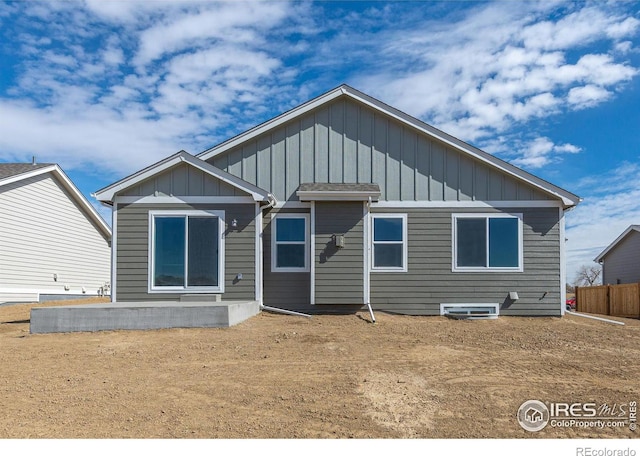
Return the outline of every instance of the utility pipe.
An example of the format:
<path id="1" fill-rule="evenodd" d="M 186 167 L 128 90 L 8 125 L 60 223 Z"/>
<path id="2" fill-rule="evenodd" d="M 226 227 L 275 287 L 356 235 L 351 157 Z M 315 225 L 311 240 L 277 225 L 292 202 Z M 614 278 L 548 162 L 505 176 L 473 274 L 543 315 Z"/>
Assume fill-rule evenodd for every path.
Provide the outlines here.
<path id="1" fill-rule="evenodd" d="M 582 314 L 576 312 L 570 311 L 566 311 L 568 314 L 586 318 L 594 319 L 597 320 L 613 324 L 621 325 L 625 325 L 625 323 L 621 322 L 594 316 Z"/>
<path id="2" fill-rule="evenodd" d="M 285 314 L 289 315 L 300 316 L 309 318 L 313 317 L 311 315 L 293 311 L 277 308 L 269 306 L 261 305 L 261 310 L 265 310 L 273 312 Z"/>

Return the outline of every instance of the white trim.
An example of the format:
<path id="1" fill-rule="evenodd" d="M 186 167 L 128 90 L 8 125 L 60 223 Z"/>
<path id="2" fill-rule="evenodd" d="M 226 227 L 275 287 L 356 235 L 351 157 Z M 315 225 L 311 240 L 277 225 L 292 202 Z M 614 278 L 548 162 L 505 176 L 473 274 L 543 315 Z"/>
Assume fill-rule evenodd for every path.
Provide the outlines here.
<path id="1" fill-rule="evenodd" d="M 263 305 L 262 288 L 261 290 L 262 278 L 262 241 L 261 243 L 262 235 L 262 211 L 259 203 L 255 202 L 255 215 L 254 219 L 255 233 L 255 243 L 254 247 L 255 265 L 254 273 L 255 281 L 254 287 L 255 289 L 255 300 L 261 305 Z"/>
<path id="2" fill-rule="evenodd" d="M 501 273 L 516 272 L 524 272 L 524 252 L 523 243 L 524 245 L 523 235 L 524 231 L 523 226 L 523 213 L 451 213 L 452 247 L 452 272 L 472 273 L 477 272 L 497 272 Z M 465 267 L 457 266 L 457 226 L 456 221 L 461 218 L 485 218 L 487 223 L 486 238 L 486 257 L 487 265 L 490 260 L 489 255 L 489 233 L 488 224 L 490 219 L 501 218 L 516 218 L 518 221 L 518 267 L 492 267 L 488 266 L 482 267 Z"/>
<path id="3" fill-rule="evenodd" d="M 224 293 L 225 285 L 225 234 L 226 229 L 225 218 L 225 211 L 219 210 L 153 210 L 148 213 L 148 290 L 148 294 L 165 293 Z M 155 228 L 154 219 L 156 216 L 163 217 L 188 217 L 192 216 L 201 217 L 218 217 L 218 286 L 197 287 L 181 286 L 161 287 L 152 285 L 155 271 L 155 264 L 153 260 L 153 247 L 155 244 Z M 188 274 L 188 248 L 185 248 L 185 267 L 187 270 L 185 276 L 185 280 L 187 280 Z M 185 242 L 188 242 L 188 223 L 185 223 Z"/>
<path id="4" fill-rule="evenodd" d="M 369 231 L 370 219 L 370 214 L 368 206 L 368 202 L 364 202 L 363 205 L 363 280 L 363 296 L 365 304 L 370 303 L 370 259 L 371 251 Z"/>
<path id="5" fill-rule="evenodd" d="M 378 199 L 381 192 L 351 191 L 297 191 L 296 194 L 301 201 L 368 201 L 370 197 Z"/>
<path id="6" fill-rule="evenodd" d="M 564 316 L 566 309 L 566 251 L 565 226 L 566 224 L 564 211 L 561 207 L 559 210 L 559 222 L 560 234 L 559 238 L 560 246 L 560 287 L 561 309 L 561 315 Z"/>
<path id="7" fill-rule="evenodd" d="M 525 200 L 521 201 L 513 200 L 509 201 L 384 201 L 374 202 L 370 205 L 372 209 L 383 208 L 399 208 L 403 209 L 418 208 L 450 208 L 454 209 L 461 208 L 533 208 L 558 207 L 562 207 L 561 201 L 543 200 Z"/>
<path id="8" fill-rule="evenodd" d="M 115 196 L 113 203 L 130 204 L 134 203 L 143 204 L 178 204 L 182 203 L 193 204 L 253 204 L 257 202 L 250 196 Z"/>
<path id="9" fill-rule="evenodd" d="M 112 235 L 112 230 L 84 195 L 78 189 L 59 166 L 56 163 L 49 166 L 40 167 L 32 171 L 19 174 L 0 180 L 0 187 L 16 182 L 40 175 L 50 173 L 58 179 L 73 198 L 92 220 L 107 239 L 110 239 Z"/>
<path id="10" fill-rule="evenodd" d="M 593 260 L 599 263 L 603 261 L 605 256 L 620 242 L 632 231 L 640 232 L 640 225 L 631 225 L 620 235 L 604 250 Z"/>
<path id="11" fill-rule="evenodd" d="M 311 202 L 310 211 L 310 278 L 310 305 L 315 305 L 315 249 L 316 241 L 315 237 L 316 225 L 316 209 L 315 202 Z"/>
<path id="12" fill-rule="evenodd" d="M 370 216 L 370 231 L 369 235 L 371 251 L 370 260 L 370 271 L 375 273 L 382 272 L 398 272 L 403 273 L 408 271 L 408 218 L 407 214 L 391 213 L 372 213 Z M 402 219 L 402 223 L 403 237 L 402 241 L 403 261 L 402 267 L 377 267 L 374 265 L 375 257 L 375 244 L 391 244 L 396 245 L 400 243 L 397 241 L 375 241 L 375 218 L 398 218 Z"/>
<path id="13" fill-rule="evenodd" d="M 116 302 L 117 278 L 117 204 L 112 205 L 112 222 L 114 229 L 112 237 L 111 251 L 112 249 L 111 258 L 111 281 L 110 288 L 111 298 L 111 302 Z"/>
<path id="14" fill-rule="evenodd" d="M 565 207 L 571 207 L 577 205 L 581 200 L 578 196 L 571 193 L 510 164 L 488 153 L 476 148 L 413 117 L 361 92 L 346 85 L 342 85 L 334 89 L 284 113 L 233 138 L 203 152 L 198 155 L 203 161 L 223 153 L 234 147 L 252 139 L 293 119 L 301 116 L 344 95 L 388 116 L 421 132 L 473 157 L 479 161 L 483 162 L 562 200 Z"/>
<path id="15" fill-rule="evenodd" d="M 310 217 L 308 213 L 277 213 L 272 217 L 271 226 L 271 272 L 276 273 L 288 273 L 309 272 L 310 270 L 310 256 L 309 252 L 310 238 Z M 277 267 L 277 219 L 289 218 L 304 219 L 305 227 L 304 254 L 305 255 L 303 268 L 295 267 Z M 303 243 L 299 241 L 294 242 L 286 241 L 280 241 L 279 244 L 290 244 L 299 245 Z"/>
<path id="16" fill-rule="evenodd" d="M 181 151 L 134 174 L 96 192 L 93 196 L 100 201 L 107 202 L 112 201 L 116 194 L 164 171 L 180 163 L 186 163 L 220 180 L 249 194 L 256 201 L 268 201 L 274 197 L 269 192 L 241 179 L 202 160 L 184 151 Z"/>
<path id="17" fill-rule="evenodd" d="M 277 202 L 273 207 L 276 209 L 308 209 L 312 206 L 310 202 L 290 201 L 285 201 L 283 202 Z"/>
<path id="18" fill-rule="evenodd" d="M 51 172 L 55 172 L 57 165 L 53 164 L 47 166 L 39 167 L 33 170 L 18 174 L 10 176 L 0 180 L 0 187 L 6 185 L 33 177 Z"/>

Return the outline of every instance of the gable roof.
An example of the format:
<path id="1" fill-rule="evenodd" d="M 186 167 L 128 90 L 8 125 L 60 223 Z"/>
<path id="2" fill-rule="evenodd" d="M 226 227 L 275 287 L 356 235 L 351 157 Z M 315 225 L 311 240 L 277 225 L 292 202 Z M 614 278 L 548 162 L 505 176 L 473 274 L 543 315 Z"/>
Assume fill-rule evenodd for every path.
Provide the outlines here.
<path id="1" fill-rule="evenodd" d="M 110 240 L 112 236 L 111 228 L 57 164 L 34 164 L 12 163 L 0 163 L 0 188 L 6 185 L 24 180 L 44 174 L 49 173 L 61 183 L 78 205 L 94 223 L 107 239 Z"/>
<path id="2" fill-rule="evenodd" d="M 224 171 L 194 156 L 183 150 L 182 150 L 144 169 L 122 179 L 92 194 L 95 198 L 104 203 L 111 204 L 116 194 L 133 186 L 151 177 L 180 163 L 186 163 L 197 168 L 206 173 L 222 181 L 247 193 L 256 201 L 262 201 L 266 202 L 275 200 L 273 196 L 269 192 Z"/>
<path id="3" fill-rule="evenodd" d="M 640 225 L 631 225 L 617 238 L 604 250 L 593 260 L 599 263 L 603 261 L 605 256 L 612 250 L 621 242 L 631 233 L 635 231 L 636 232 L 640 232 Z"/>
<path id="4" fill-rule="evenodd" d="M 455 149 L 532 186 L 553 197 L 561 200 L 565 208 L 570 208 L 576 205 L 581 201 L 580 197 L 502 160 L 490 154 L 460 140 L 430 125 L 359 91 L 347 85 L 342 85 L 230 139 L 200 153 L 196 156 L 202 160 L 209 160 L 261 135 L 308 113 L 341 97 L 346 97 L 365 105 L 450 146 Z"/>

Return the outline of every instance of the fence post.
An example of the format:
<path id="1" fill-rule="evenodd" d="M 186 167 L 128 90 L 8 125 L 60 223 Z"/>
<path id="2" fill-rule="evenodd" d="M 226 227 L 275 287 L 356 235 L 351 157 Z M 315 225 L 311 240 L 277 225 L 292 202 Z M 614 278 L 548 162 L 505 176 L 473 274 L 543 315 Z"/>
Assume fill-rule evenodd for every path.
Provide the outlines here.
<path id="1" fill-rule="evenodd" d="M 575 295 L 576 301 L 576 312 L 580 312 L 581 310 L 581 306 L 579 302 L 579 287 L 576 285 L 574 288 Z"/>
<path id="2" fill-rule="evenodd" d="M 612 286 L 611 285 L 607 285 L 606 302 L 606 315 L 611 315 L 611 290 Z"/>

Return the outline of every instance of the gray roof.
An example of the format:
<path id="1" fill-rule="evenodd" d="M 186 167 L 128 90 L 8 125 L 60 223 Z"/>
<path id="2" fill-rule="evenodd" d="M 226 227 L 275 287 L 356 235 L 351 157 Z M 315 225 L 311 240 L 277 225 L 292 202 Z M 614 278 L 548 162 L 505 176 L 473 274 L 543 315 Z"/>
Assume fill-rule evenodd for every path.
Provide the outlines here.
<path id="1" fill-rule="evenodd" d="M 26 163 L 0 163 L 0 180 L 11 177 L 26 173 L 43 167 L 47 167 L 53 165 L 49 163 L 36 164 Z"/>
<path id="2" fill-rule="evenodd" d="M 635 224 L 631 225 L 603 251 L 593 260 L 596 262 L 602 262 L 607 254 L 613 249 L 625 238 L 632 232 L 640 232 L 640 225 Z"/>
<path id="3" fill-rule="evenodd" d="M 304 183 L 299 186 L 298 191 L 307 192 L 355 192 L 380 193 L 379 185 L 374 183 L 365 183 L 361 184 L 355 183 Z"/>

